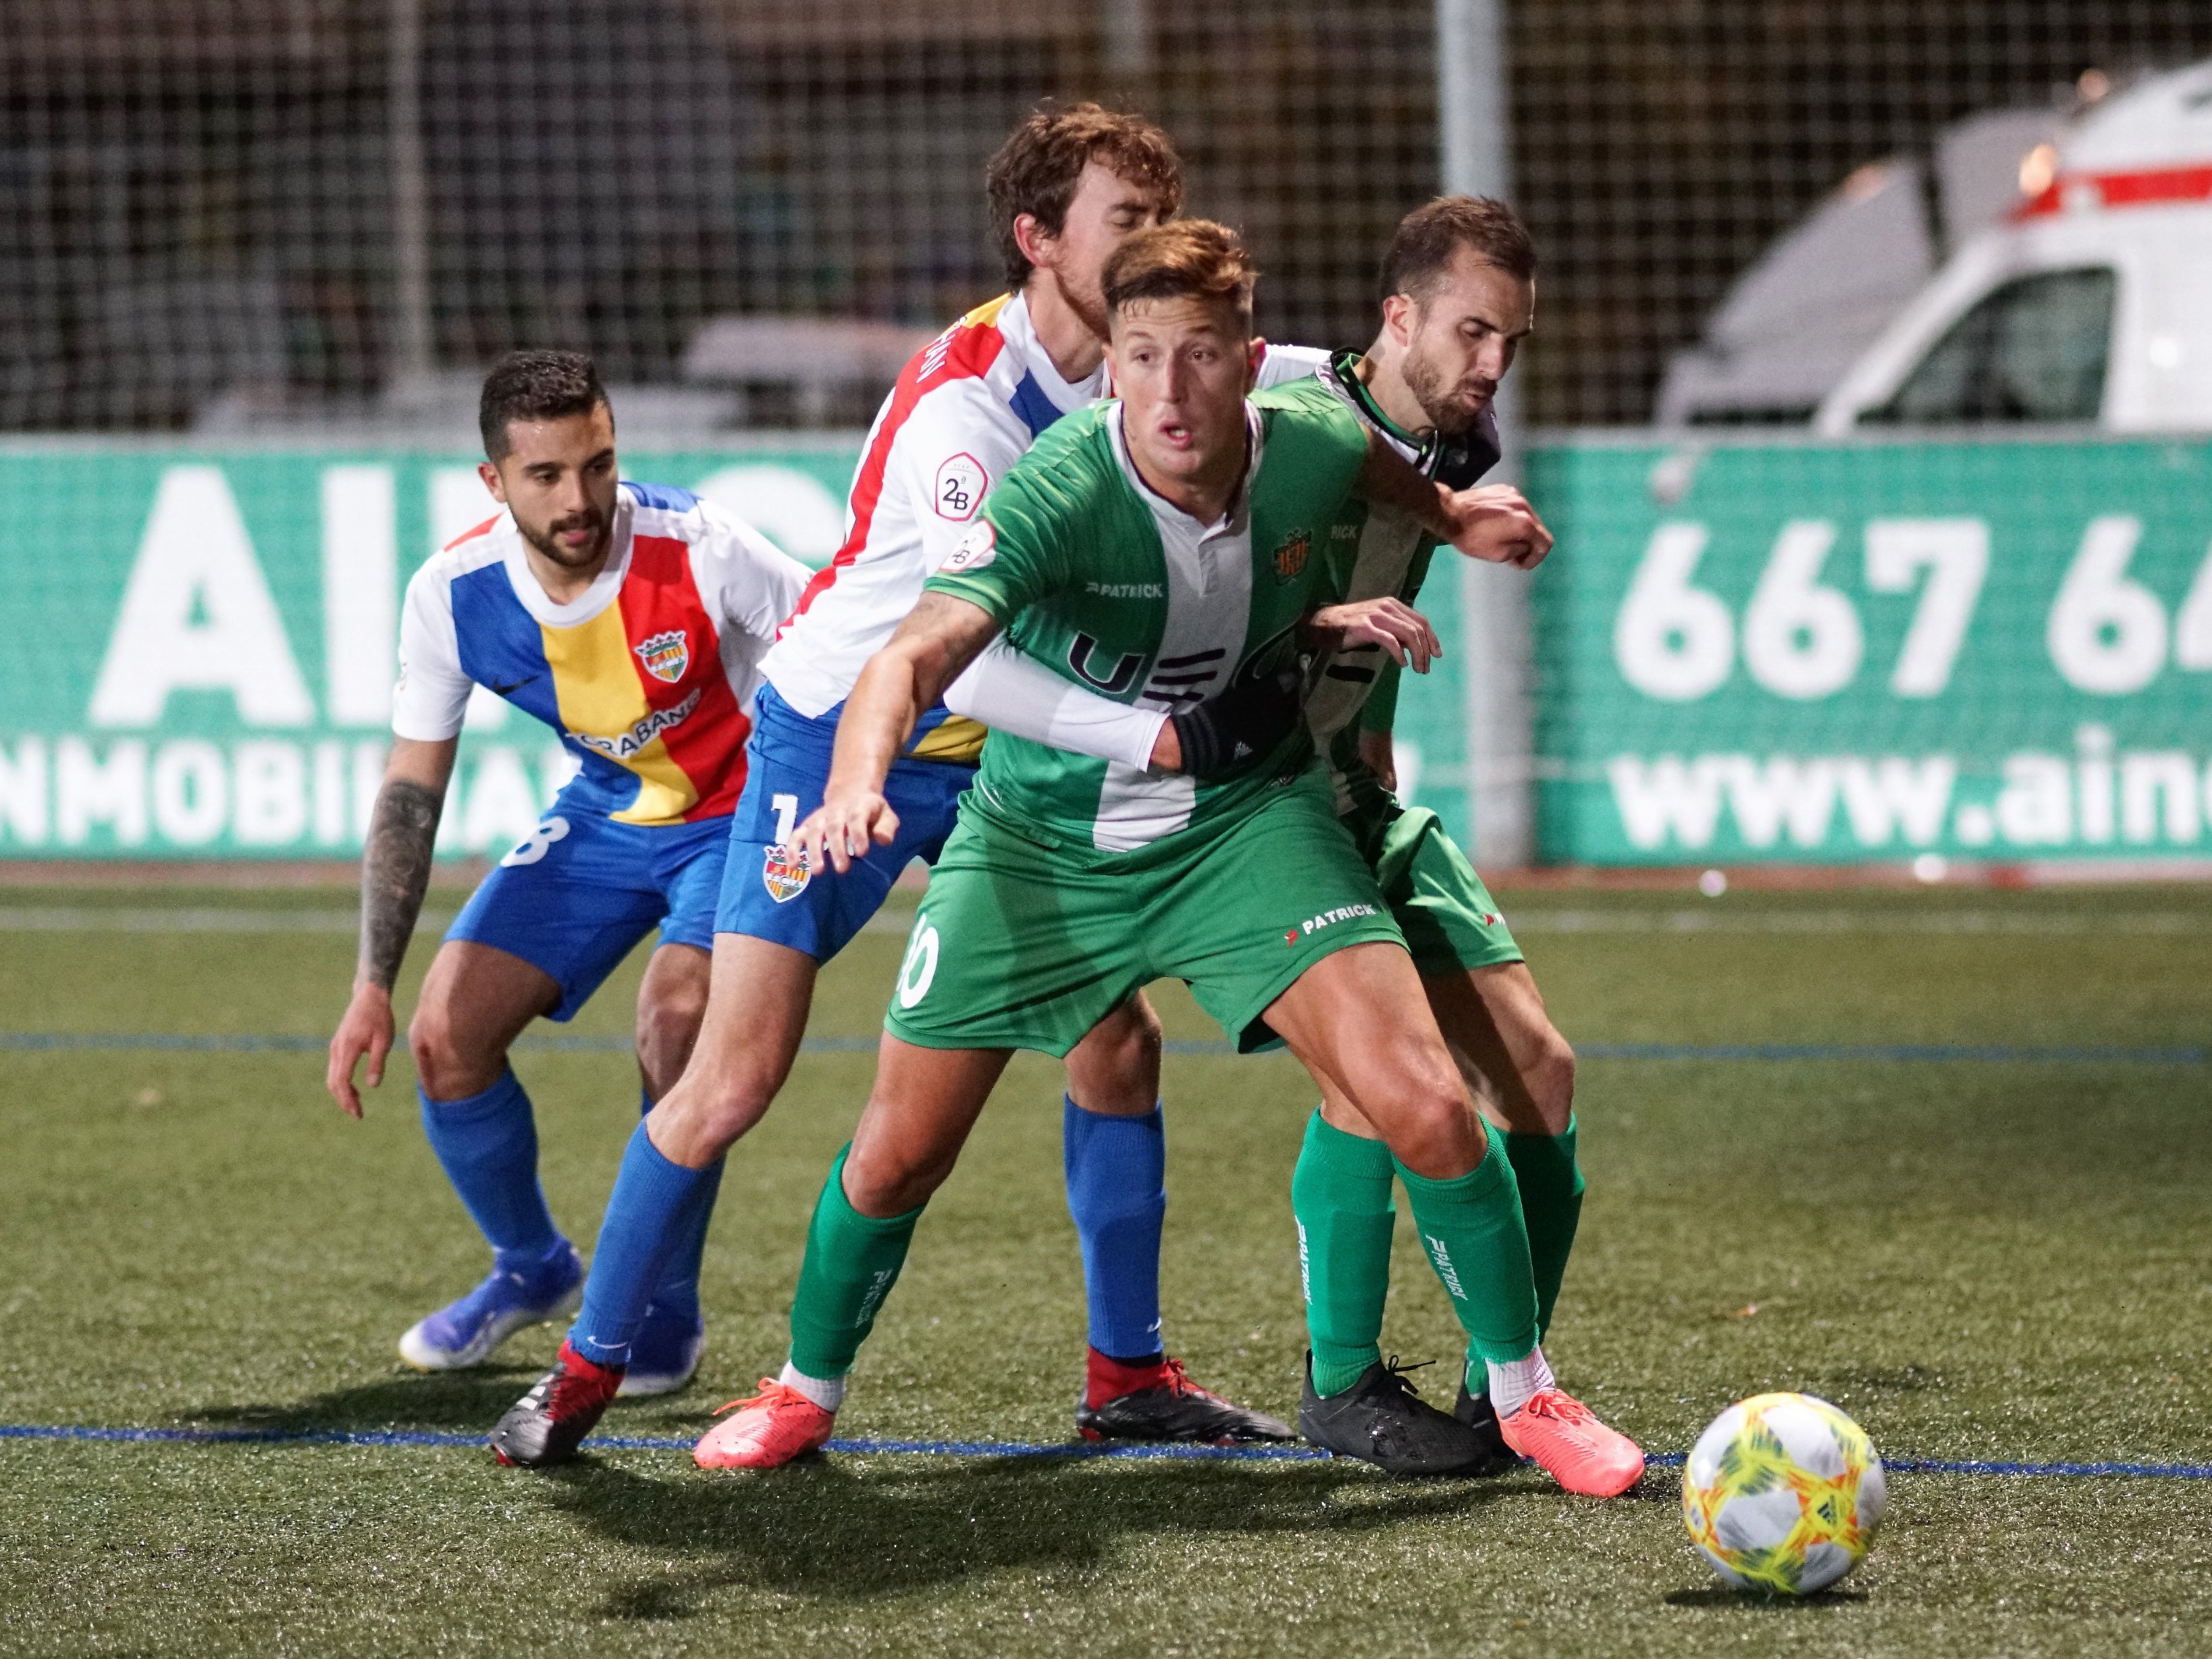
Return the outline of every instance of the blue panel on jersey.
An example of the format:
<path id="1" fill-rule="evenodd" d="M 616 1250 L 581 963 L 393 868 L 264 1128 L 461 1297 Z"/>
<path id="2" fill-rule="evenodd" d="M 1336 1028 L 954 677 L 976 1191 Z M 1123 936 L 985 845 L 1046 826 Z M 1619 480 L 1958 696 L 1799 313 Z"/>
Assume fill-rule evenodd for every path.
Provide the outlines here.
<path id="1" fill-rule="evenodd" d="M 450 586 L 460 665 L 465 674 L 537 719 L 561 731 L 556 687 L 545 654 L 540 626 L 516 598 L 504 563 L 495 562 L 456 578 Z"/>
<path id="2" fill-rule="evenodd" d="M 698 497 L 691 492 L 672 486 L 623 480 L 621 486 L 629 491 L 639 504 L 646 507 L 680 513 L 688 512 L 697 504 Z"/>
<path id="3" fill-rule="evenodd" d="M 1040 436 L 1060 418 L 1062 412 L 1043 391 L 1032 373 L 1025 373 L 1009 399 L 1011 410 L 1028 426 L 1033 438 Z"/>

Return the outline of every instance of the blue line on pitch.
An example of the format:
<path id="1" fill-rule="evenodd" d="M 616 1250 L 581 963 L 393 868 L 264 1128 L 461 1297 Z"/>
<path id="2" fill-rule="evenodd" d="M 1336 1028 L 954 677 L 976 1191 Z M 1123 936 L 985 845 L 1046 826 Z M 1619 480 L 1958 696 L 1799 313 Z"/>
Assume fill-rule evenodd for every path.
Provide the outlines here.
<path id="1" fill-rule="evenodd" d="M 2199 1066 L 2212 1060 L 2212 1050 L 2201 1046 L 2130 1047 L 2117 1045 L 2061 1045 L 2057 1046 L 1924 1044 L 1735 1044 L 1610 1043 L 1576 1043 L 1577 1055 L 1590 1059 L 1633 1060 L 1775 1061 L 1811 1060 L 1891 1063 L 2107 1063 Z"/>
<path id="2" fill-rule="evenodd" d="M 1578 1042 L 1576 1051 L 1583 1059 L 1625 1061 L 2096 1064 L 2198 1066 L 2212 1063 L 2212 1049 L 2203 1046 L 1877 1044 L 1720 1044 Z M 293 1033 L 229 1034 L 0 1031 L 0 1051 L 40 1052 L 324 1053 L 326 1037 Z M 525 1036 L 515 1045 L 520 1051 L 629 1054 L 635 1041 L 626 1035 L 566 1033 Z M 806 1054 L 873 1054 L 879 1040 L 872 1036 L 809 1036 L 802 1045 Z M 1163 1046 L 1168 1054 L 1225 1057 L 1235 1051 L 1226 1042 L 1169 1039 Z"/>
<path id="3" fill-rule="evenodd" d="M 1006 1443 L 1003 1442 L 858 1438 L 830 1440 L 825 1449 L 848 1455 L 1145 1460 L 1151 1459 L 1273 1462 L 1329 1460 L 1331 1454 L 1306 1447 Z M 433 1431 L 112 1427 L 89 1425 L 0 1425 L 0 1438 L 107 1443 L 224 1443 L 485 1449 L 485 1436 Z M 1884 1467 L 1893 1472 L 2016 1477 L 2212 1480 L 2212 1464 L 2121 1462 L 2041 1462 L 1884 1457 Z M 695 1443 L 690 1437 L 610 1435 L 592 1437 L 583 1443 L 587 1449 L 690 1451 Z M 1654 1468 L 1678 1468 L 1686 1461 L 1684 1453 L 1651 1455 L 1646 1462 Z"/>

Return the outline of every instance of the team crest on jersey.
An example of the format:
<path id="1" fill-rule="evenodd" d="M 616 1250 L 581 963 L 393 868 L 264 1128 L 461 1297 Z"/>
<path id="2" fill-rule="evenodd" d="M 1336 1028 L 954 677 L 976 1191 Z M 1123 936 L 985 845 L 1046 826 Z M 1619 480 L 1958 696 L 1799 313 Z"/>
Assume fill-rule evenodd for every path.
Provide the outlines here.
<path id="1" fill-rule="evenodd" d="M 664 683 L 673 684 L 680 680 L 688 668 L 690 659 L 687 635 L 682 630 L 668 630 L 651 635 L 632 647 L 648 673 Z"/>
<path id="2" fill-rule="evenodd" d="M 775 902 L 780 904 L 793 899 L 804 890 L 811 878 L 811 872 L 794 853 L 781 843 L 765 848 L 763 878 L 764 887 Z"/>
<path id="3" fill-rule="evenodd" d="M 1275 549 L 1273 556 L 1275 576 L 1279 583 L 1286 585 L 1297 578 L 1306 566 L 1310 554 L 1310 538 L 1304 531 L 1295 532 Z"/>

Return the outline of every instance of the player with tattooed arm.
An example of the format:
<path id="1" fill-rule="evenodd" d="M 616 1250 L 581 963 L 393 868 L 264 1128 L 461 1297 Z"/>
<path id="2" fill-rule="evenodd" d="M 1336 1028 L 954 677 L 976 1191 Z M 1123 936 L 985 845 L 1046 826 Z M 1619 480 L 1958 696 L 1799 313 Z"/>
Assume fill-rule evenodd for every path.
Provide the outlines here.
<path id="1" fill-rule="evenodd" d="M 404 606 L 393 745 L 363 854 L 362 947 L 351 1003 L 331 1043 L 327 1086 L 348 1113 L 361 1115 L 356 1066 L 377 1086 L 396 1032 L 391 992 L 419 913 L 466 703 L 478 684 L 551 726 L 581 766 L 528 840 L 506 854 L 464 908 L 428 969 L 409 1031 L 430 1146 L 494 1253 L 493 1272 L 468 1295 L 422 1319 L 399 1340 L 407 1363 L 434 1371 L 481 1364 L 516 1328 L 574 1312 L 584 1276 L 578 1254 L 553 1221 L 538 1182 L 533 1109 L 507 1057 L 513 1041 L 537 1017 L 568 1020 L 641 939 L 659 929 L 637 1003 L 637 1052 L 646 1109 L 682 1073 L 705 1006 L 714 910 L 744 763 L 758 665 L 808 574 L 742 522 L 681 489 L 618 481 L 613 414 L 587 358 L 536 350 L 511 355 L 486 380 L 479 412 L 488 460 L 479 469 L 500 511 L 434 556 L 410 580 Z M 653 1282 L 625 1394 L 664 1394 L 690 1380 L 704 1343 L 696 1284 L 708 1217 L 700 1208 Z"/>

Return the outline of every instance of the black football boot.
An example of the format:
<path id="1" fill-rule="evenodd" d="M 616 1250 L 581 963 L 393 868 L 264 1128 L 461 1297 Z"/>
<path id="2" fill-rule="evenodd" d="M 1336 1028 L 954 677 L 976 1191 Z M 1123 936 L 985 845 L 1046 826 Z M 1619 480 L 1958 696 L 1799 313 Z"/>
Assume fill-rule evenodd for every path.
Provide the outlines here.
<path id="1" fill-rule="evenodd" d="M 502 1416 L 489 1436 L 489 1443 L 501 1465 L 537 1468 L 569 1461 L 617 1395 L 625 1373 L 623 1367 L 599 1365 L 581 1357 L 564 1340 L 554 1367 Z"/>
<path id="2" fill-rule="evenodd" d="M 1170 1357 L 1160 1364 L 1161 1382 L 1155 1386 L 1136 1389 L 1093 1406 L 1079 1396 L 1075 1419 L 1081 1437 L 1093 1442 L 1109 1439 L 1221 1444 L 1285 1443 L 1297 1439 L 1289 1425 L 1224 1399 L 1190 1381 L 1181 1362 Z"/>
<path id="3" fill-rule="evenodd" d="M 1309 1443 L 1337 1454 L 1370 1462 L 1396 1475 L 1477 1476 L 1495 1474 L 1514 1463 L 1493 1434 L 1490 1437 L 1420 1400 L 1404 1368 L 1396 1362 L 1372 1364 L 1349 1390 L 1324 1398 L 1314 1390 L 1310 1353 L 1299 1414 L 1299 1428 Z"/>
<path id="4" fill-rule="evenodd" d="M 1453 1415 L 1456 1420 L 1474 1431 L 1503 1465 L 1518 1460 L 1504 1442 L 1496 1412 L 1487 1394 L 1471 1395 L 1462 1381 L 1455 1406 Z"/>

